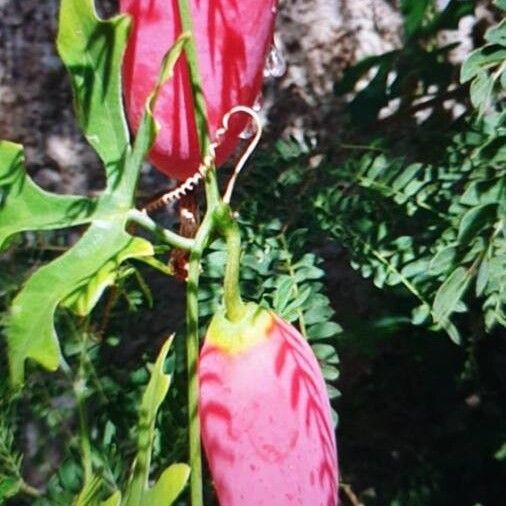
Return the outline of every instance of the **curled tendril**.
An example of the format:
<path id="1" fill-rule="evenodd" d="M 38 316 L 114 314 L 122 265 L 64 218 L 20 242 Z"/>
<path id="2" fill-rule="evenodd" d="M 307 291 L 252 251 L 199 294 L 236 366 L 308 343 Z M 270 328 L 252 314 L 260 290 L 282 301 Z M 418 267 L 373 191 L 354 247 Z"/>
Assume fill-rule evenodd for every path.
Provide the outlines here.
<path id="1" fill-rule="evenodd" d="M 208 171 L 214 166 L 215 152 L 222 138 L 228 130 L 231 116 L 237 113 L 244 113 L 249 115 L 254 122 L 256 129 L 255 134 L 245 151 L 236 165 L 233 173 L 227 185 L 226 191 L 223 199 L 225 203 L 229 203 L 238 176 L 249 158 L 258 145 L 262 132 L 261 121 L 258 114 L 254 110 L 249 107 L 243 106 L 235 106 L 224 115 L 222 125 L 216 132 L 216 141 L 210 144 L 209 151 L 195 173 L 176 188 L 166 193 L 143 208 L 142 210 L 149 213 L 178 201 L 184 196 L 194 189 L 205 177 Z"/>
<path id="2" fill-rule="evenodd" d="M 233 173 L 227 185 L 227 188 L 223 199 L 225 203 L 230 203 L 231 196 L 238 176 L 249 158 L 258 145 L 262 132 L 262 127 L 260 117 L 254 110 L 249 107 L 241 106 L 235 106 L 224 116 L 223 123 L 224 132 L 228 129 L 230 117 L 234 114 L 240 112 L 248 114 L 255 123 L 255 134 L 251 140 L 247 148 L 236 165 Z"/>

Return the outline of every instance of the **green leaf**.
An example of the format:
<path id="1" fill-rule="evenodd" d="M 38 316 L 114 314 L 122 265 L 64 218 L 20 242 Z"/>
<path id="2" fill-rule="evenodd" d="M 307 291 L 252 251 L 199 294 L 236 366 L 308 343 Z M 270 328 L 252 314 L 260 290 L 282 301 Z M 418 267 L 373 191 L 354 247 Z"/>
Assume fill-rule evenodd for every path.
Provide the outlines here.
<path id="1" fill-rule="evenodd" d="M 304 320 L 307 325 L 312 325 L 316 323 L 320 323 L 328 321 L 332 316 L 334 312 L 331 307 L 327 304 L 327 300 L 325 300 L 325 303 L 319 304 L 314 303 L 314 296 L 310 300 L 312 303 L 308 310 L 304 314 Z"/>
<path id="2" fill-rule="evenodd" d="M 3 504 L 4 500 L 8 498 L 16 495 L 19 491 L 21 483 L 19 479 L 10 478 L 4 477 L 0 477 L 0 505 Z"/>
<path id="3" fill-rule="evenodd" d="M 66 63 L 102 57 L 98 52 L 103 51 L 113 59 L 108 63 L 103 62 L 87 70 L 91 76 L 98 72 L 95 85 L 105 86 L 103 100 L 107 100 L 107 106 L 96 101 L 100 90 L 91 90 L 90 103 L 82 104 L 84 90 L 76 90 L 79 107 L 86 107 L 85 117 L 87 132 L 93 132 L 93 140 L 104 150 L 101 155 L 117 172 L 117 184 L 114 188 L 110 185 L 100 198 L 92 225 L 75 246 L 59 258 L 34 273 L 14 300 L 8 322 L 8 337 L 11 380 L 16 387 L 23 383 L 25 359 L 31 358 L 49 370 L 56 370 L 60 362 L 60 348 L 53 321 L 57 306 L 62 302 L 71 307 L 79 314 L 88 314 L 107 285 L 113 282 L 117 268 L 124 259 L 154 255 L 151 244 L 143 239 L 133 238 L 125 232 L 129 210 L 132 205 L 137 179 L 141 164 L 153 141 L 157 130 L 156 123 L 150 111 L 156 101 L 157 89 L 150 95 L 133 148 L 124 159 L 117 156 L 129 138 L 118 141 L 119 136 L 110 134 L 122 119 L 122 110 L 111 108 L 117 97 L 121 105 L 121 96 L 116 94 L 115 75 L 119 88 L 120 57 L 113 51 L 104 46 L 105 42 L 120 43 L 126 35 L 127 25 L 124 18 L 116 18 L 108 23 L 97 20 L 91 1 L 63 0 L 61 7 L 59 45 Z M 183 34 L 165 56 L 158 87 L 169 77 L 188 36 Z M 18 155 L 9 144 L 7 150 L 8 160 L 16 160 Z M 105 84 L 103 74 L 107 70 L 112 72 Z M 117 141 L 107 144 L 109 137 Z M 107 39 L 111 34 L 118 38 Z"/>
<path id="4" fill-rule="evenodd" d="M 125 232 L 125 217 L 113 217 L 109 220 L 96 220 L 73 248 L 49 264 L 36 271 L 28 280 L 13 302 L 8 320 L 8 337 L 11 378 L 14 385 L 21 385 L 24 379 L 24 361 L 30 357 L 49 370 L 56 370 L 60 362 L 60 349 L 53 322 L 57 306 L 78 289 L 93 282 L 93 288 L 88 292 L 94 300 L 105 285 L 101 282 L 94 282 L 94 278 L 106 266 L 117 266 L 119 260 L 136 255 L 144 256 L 152 253 L 152 245 L 145 240 L 132 237 Z M 87 299 L 85 306 L 90 307 L 91 299 Z"/>
<path id="5" fill-rule="evenodd" d="M 186 45 L 191 39 L 191 34 L 186 32 L 179 36 L 173 45 L 165 55 L 163 59 L 155 88 L 148 99 L 147 105 L 148 111 L 151 116 L 154 116 L 153 111 L 159 95 L 165 82 L 173 77 L 174 73 L 174 68 Z"/>
<path id="6" fill-rule="evenodd" d="M 406 35 L 410 36 L 417 32 L 421 26 L 426 14 L 427 8 L 431 2 L 430 0 L 401 0 L 401 11 L 404 17 L 404 24 Z"/>
<path id="7" fill-rule="evenodd" d="M 64 301 L 80 315 L 89 312 L 106 286 L 114 281 L 118 265 L 127 258 L 153 255 L 152 245 L 145 240 L 131 237 L 125 230 L 134 201 L 135 190 L 142 162 L 153 142 L 158 128 L 151 113 L 161 84 L 172 75 L 173 68 L 189 36 L 184 33 L 165 56 L 157 86 L 149 97 L 133 149 L 130 149 L 128 131 L 123 114 L 120 84 L 121 61 L 127 39 L 129 23 L 126 17 L 117 17 L 109 21 L 102 21 L 97 18 L 92 0 L 62 0 L 60 13 L 59 50 L 70 72 L 75 94 L 77 115 L 90 143 L 95 147 L 105 163 L 108 176 L 107 188 L 96 203 L 96 210 L 83 212 L 80 207 L 89 208 L 93 201 L 76 197 L 62 197 L 42 192 L 21 172 L 22 156 L 20 146 L 3 142 L 1 151 L 4 161 L 0 174 L 2 184 L 0 243 L 18 230 L 56 227 L 93 220 L 92 225 L 77 244 L 62 256 L 33 274 L 13 302 L 7 325 L 11 380 L 17 387 L 24 382 L 24 363 L 29 357 L 50 370 L 56 370 L 60 361 L 60 349 L 53 321 L 57 306 Z M 79 205 L 78 212 L 68 213 Z M 18 219 L 18 215 L 24 216 L 24 221 Z"/>
<path id="8" fill-rule="evenodd" d="M 142 504 L 151 505 L 167 506 L 172 505 L 184 488 L 188 480 L 190 473 L 190 467 L 186 464 L 173 464 L 163 472 L 159 479 L 153 488 L 148 491 L 145 495 L 145 502 Z"/>
<path id="9" fill-rule="evenodd" d="M 463 216 L 459 224 L 458 237 L 459 243 L 466 244 L 476 237 L 487 225 L 492 226 L 497 217 L 497 204 L 486 204 L 469 209 Z"/>
<path id="10" fill-rule="evenodd" d="M 485 204 L 496 203 L 500 203 L 503 199 L 503 193 L 506 189 L 506 175 L 502 177 L 483 180 L 473 181 L 468 184 L 463 194 L 460 198 L 460 203 L 466 206 L 474 207 Z"/>
<path id="11" fill-rule="evenodd" d="M 283 315 L 287 306 L 294 294 L 294 287 L 295 289 L 294 281 L 288 276 L 282 276 L 277 281 L 276 286 L 273 298 L 273 308 L 278 314 Z"/>
<path id="12" fill-rule="evenodd" d="M 506 47 L 506 19 L 503 19 L 500 23 L 488 29 L 485 35 L 485 39 L 491 44 L 497 44 Z"/>
<path id="13" fill-rule="evenodd" d="M 58 479 L 65 489 L 70 490 L 77 490 L 79 486 L 81 481 L 80 474 L 81 468 L 79 463 L 75 460 L 68 457 L 60 466 L 57 473 Z"/>
<path id="14" fill-rule="evenodd" d="M 342 332 L 342 328 L 338 324 L 334 322 L 326 322 L 322 323 L 319 323 L 311 326 L 308 331 L 309 337 L 312 339 L 327 339 L 335 336 Z"/>
<path id="15" fill-rule="evenodd" d="M 470 90 L 470 96 L 473 106 L 477 109 L 480 114 L 484 114 L 489 106 L 491 100 L 494 84 L 494 82 L 487 72 L 480 70 L 471 83 Z"/>
<path id="16" fill-rule="evenodd" d="M 495 452 L 494 457 L 497 460 L 501 461 L 505 461 L 506 459 L 506 442 L 504 442 L 500 448 Z M 505 3 L 505 9 L 506 7 L 506 1 Z"/>
<path id="17" fill-rule="evenodd" d="M 489 279 L 489 261 L 485 258 L 480 264 L 476 281 L 476 295 L 481 296 L 484 291 Z"/>
<path id="18" fill-rule="evenodd" d="M 326 381 L 334 381 L 338 379 L 339 377 L 339 370 L 335 367 L 326 363 L 321 366 L 321 368 L 322 374 Z"/>
<path id="19" fill-rule="evenodd" d="M 455 311 L 470 282 L 472 276 L 469 270 L 461 266 L 456 268 L 440 287 L 436 293 L 433 305 L 433 315 L 437 323 L 446 328 L 448 323 L 448 318 L 451 313 Z"/>
<path id="20" fill-rule="evenodd" d="M 120 506 L 122 498 L 121 493 L 120 491 L 116 491 L 114 494 L 104 501 L 100 502 L 100 506 Z"/>
<path id="21" fill-rule="evenodd" d="M 421 304 L 412 310 L 412 323 L 415 325 L 420 325 L 426 321 L 430 315 L 431 313 L 431 307 L 426 304 Z"/>
<path id="22" fill-rule="evenodd" d="M 457 29 L 460 19 L 465 16 L 472 15 L 474 12 L 474 0 L 450 0 L 450 1 L 442 12 L 437 15 L 432 22 L 427 25 L 423 30 L 423 34 L 432 34 L 440 30 L 450 30 Z"/>
<path id="23" fill-rule="evenodd" d="M 144 240 L 139 238 L 133 238 L 117 255 L 107 261 L 93 276 L 85 285 L 80 287 L 71 294 L 63 301 L 63 305 L 71 309 L 75 313 L 80 316 L 84 316 L 90 313 L 105 289 L 109 286 L 114 284 L 118 273 L 118 267 L 126 260 L 130 258 L 148 258 L 154 254 L 153 249 L 151 244 Z"/>
<path id="24" fill-rule="evenodd" d="M 67 227 L 91 221 L 97 205 L 97 201 L 83 197 L 59 195 L 44 191 L 36 185 L 26 173 L 24 166 L 23 149 L 20 145 L 0 140 L 0 250 L 5 243 L 7 239 L 14 234 L 28 230 L 44 230 Z"/>
<path id="25" fill-rule="evenodd" d="M 464 62 L 461 68 L 461 82 L 471 81 L 470 94 L 472 103 L 482 116 L 492 106 L 494 101 L 500 100 L 500 96 L 493 93 L 497 83 L 502 87 L 506 87 L 506 20 L 502 20 L 501 22 L 487 30 L 484 38 L 489 42 L 484 46 L 477 49 L 470 54 Z"/>
<path id="26" fill-rule="evenodd" d="M 153 489 L 149 489 L 148 484 L 155 424 L 157 412 L 167 393 L 170 385 L 170 376 L 164 373 L 164 364 L 173 339 L 169 338 L 162 348 L 151 372 L 151 377 L 143 396 L 139 414 L 137 455 L 131 473 L 128 489 L 125 495 L 124 506 L 135 506 L 152 505 L 168 506 L 175 500 L 184 487 L 189 475 L 189 467 L 185 464 L 174 464 L 164 471 Z"/>
<path id="27" fill-rule="evenodd" d="M 339 360 L 336 349 L 332 346 L 327 344 L 313 344 L 312 348 L 317 358 L 322 361 L 329 364 L 338 364 Z"/>
<path id="28" fill-rule="evenodd" d="M 92 476 L 90 480 L 86 483 L 84 485 L 81 491 L 75 501 L 73 506 L 98 506 L 98 497 L 100 493 L 102 485 L 102 478 L 99 476 Z"/>
<path id="29" fill-rule="evenodd" d="M 102 477 L 95 475 L 86 483 L 84 485 L 78 496 L 74 501 L 73 506 L 120 506 L 121 502 L 121 492 L 117 491 L 107 499 L 104 501 L 100 500 L 104 483 Z"/>
<path id="30" fill-rule="evenodd" d="M 330 400 L 340 397 L 341 394 L 339 390 L 333 386 L 329 384 L 326 384 L 327 392 Z"/>
<path id="31" fill-rule="evenodd" d="M 291 302 L 284 308 L 283 312 L 280 316 L 290 315 L 291 313 L 297 314 L 300 310 L 303 305 L 307 302 L 312 293 L 312 286 L 302 286 L 299 291 Z"/>
<path id="32" fill-rule="evenodd" d="M 57 46 L 61 57 L 69 71 L 74 94 L 76 115 L 88 141 L 95 149 L 110 171 L 118 168 L 118 163 L 123 157 L 129 145 L 129 133 L 123 110 L 121 83 L 121 66 L 129 32 L 130 22 L 128 16 L 117 16 L 104 22 L 97 17 L 93 0 L 61 0 Z"/>
<path id="33" fill-rule="evenodd" d="M 471 53 L 464 62 L 461 68 L 461 72 L 460 79 L 462 83 L 469 81 L 477 76 L 480 72 L 484 72 L 484 69 L 493 67 L 503 62 L 506 57 L 506 49 L 500 49 L 488 46 L 477 49 Z"/>

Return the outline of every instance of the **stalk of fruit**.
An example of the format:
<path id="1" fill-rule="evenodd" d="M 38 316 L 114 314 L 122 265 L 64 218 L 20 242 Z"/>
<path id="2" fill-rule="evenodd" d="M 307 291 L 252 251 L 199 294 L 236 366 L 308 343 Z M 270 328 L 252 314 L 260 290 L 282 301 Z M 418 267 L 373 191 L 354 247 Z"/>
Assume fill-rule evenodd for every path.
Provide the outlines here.
<path id="1" fill-rule="evenodd" d="M 241 105 L 251 107 L 260 92 L 267 53 L 272 42 L 274 22 L 277 0 L 190 0 L 190 6 L 203 94 L 207 111 L 208 133 L 212 141 L 217 141 L 216 132 L 221 125 L 224 115 L 235 106 Z M 131 15 L 133 24 L 123 66 L 123 85 L 126 110 L 131 128 L 136 132 L 143 112 L 145 102 L 155 83 L 162 59 L 180 34 L 182 25 L 177 0 L 120 0 L 120 11 Z M 186 60 L 182 58 L 176 65 L 173 78 L 165 84 L 158 99 L 154 113 L 162 128 L 150 153 L 150 159 L 160 172 L 183 181 L 196 172 L 202 159 L 193 109 L 194 105 L 191 79 Z M 234 150 L 239 140 L 238 135 L 246 127 L 247 117 L 235 116 L 217 149 L 216 162 L 219 166 Z"/>

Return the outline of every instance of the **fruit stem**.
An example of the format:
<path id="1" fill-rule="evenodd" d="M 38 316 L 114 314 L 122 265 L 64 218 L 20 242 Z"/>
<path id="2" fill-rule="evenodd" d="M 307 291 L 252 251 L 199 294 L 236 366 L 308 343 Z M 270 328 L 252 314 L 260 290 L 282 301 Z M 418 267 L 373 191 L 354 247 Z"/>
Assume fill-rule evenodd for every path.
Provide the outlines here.
<path id="1" fill-rule="evenodd" d="M 239 285 L 240 276 L 241 239 L 239 226 L 232 215 L 229 205 L 222 205 L 217 208 L 215 215 L 216 223 L 218 230 L 222 233 L 225 238 L 227 247 L 227 261 L 225 269 L 224 282 L 224 298 L 226 315 L 229 320 L 233 322 L 237 322 L 245 316 L 246 308 L 240 293 L 240 283 Z"/>

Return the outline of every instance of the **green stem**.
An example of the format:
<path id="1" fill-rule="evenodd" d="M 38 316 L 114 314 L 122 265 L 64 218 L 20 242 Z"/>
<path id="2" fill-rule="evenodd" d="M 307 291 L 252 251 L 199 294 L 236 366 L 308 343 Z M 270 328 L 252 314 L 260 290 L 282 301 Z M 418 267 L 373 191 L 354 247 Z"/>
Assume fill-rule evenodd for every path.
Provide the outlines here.
<path id="1" fill-rule="evenodd" d="M 87 348 L 86 344 L 87 338 L 87 320 L 81 320 L 82 325 L 78 328 L 67 312 L 63 312 L 66 318 L 74 338 L 81 341 L 80 359 L 78 373 L 74 376 L 71 368 L 62 355 L 60 365 L 63 372 L 71 382 L 78 409 L 79 423 L 79 444 L 84 473 L 84 482 L 88 483 L 92 476 L 92 456 L 88 425 L 86 417 L 85 400 L 84 392 L 86 387 L 86 371 L 85 362 L 87 359 Z M 59 418 L 63 423 L 63 418 Z"/>
<path id="2" fill-rule="evenodd" d="M 198 290 L 202 253 L 209 240 L 215 225 L 214 220 L 214 211 L 220 200 L 219 191 L 214 167 L 207 171 L 205 182 L 207 209 L 203 222 L 197 233 L 190 257 L 187 292 L 187 350 L 188 396 L 189 436 L 191 474 L 190 479 L 191 506 L 203 506 L 202 473 L 200 432 L 200 421 L 198 413 L 198 404 L 199 390 L 197 374 L 197 363 L 199 350 L 198 305 Z M 183 31 L 193 35 L 186 45 L 185 49 L 193 92 L 195 125 L 198 133 L 200 152 L 204 161 L 210 151 L 211 141 L 209 136 L 206 105 L 202 87 L 202 80 L 200 75 L 190 6 L 188 0 L 178 0 L 182 27 Z"/>
<path id="3" fill-rule="evenodd" d="M 41 496 L 42 492 L 36 488 L 30 485 L 23 480 L 21 480 L 19 487 L 19 491 L 25 495 L 29 496 L 30 497 L 37 498 Z"/>
<path id="4" fill-rule="evenodd" d="M 245 305 L 241 298 L 239 281 L 240 277 L 240 267 L 241 245 L 240 230 L 238 224 L 232 217 L 230 208 L 227 204 L 218 208 L 215 215 L 218 228 L 221 234 L 225 237 L 227 246 L 227 261 L 225 269 L 224 282 L 224 299 L 227 318 L 232 321 L 238 321 L 242 319 L 245 313 Z"/>
<path id="5" fill-rule="evenodd" d="M 188 0 L 179 0 L 179 10 L 183 32 L 187 32 L 193 35 L 185 46 L 185 51 L 189 69 L 191 83 L 193 92 L 195 124 L 197 129 L 201 156 L 204 158 L 208 153 L 210 145 L 207 116 L 207 109 L 202 87 L 202 81 L 198 64 L 197 48 L 196 47 L 190 6 Z"/>
<path id="6" fill-rule="evenodd" d="M 92 477 L 92 457 L 91 446 L 89 436 L 89 429 L 87 421 L 85 404 L 86 372 L 85 362 L 87 357 L 87 323 L 85 323 L 85 328 L 80 329 L 80 337 L 82 337 L 79 369 L 73 385 L 75 396 L 77 401 L 79 420 L 79 437 L 84 473 L 84 483 L 88 483 Z"/>
<path id="7" fill-rule="evenodd" d="M 198 307 L 198 290 L 201 252 L 192 252 L 190 259 L 187 284 L 187 338 L 186 342 L 187 356 L 188 391 L 188 419 L 189 441 L 189 462 L 191 470 L 190 484 L 191 506 L 203 506 L 202 471 L 200 421 L 198 410 L 199 389 L 197 371 L 197 364 L 199 352 Z"/>
<path id="8" fill-rule="evenodd" d="M 221 205 L 222 199 L 220 194 L 219 189 L 217 178 L 216 169 L 214 165 L 207 171 L 204 181 L 207 207 L 207 212 L 214 213 L 217 208 Z"/>
<path id="9" fill-rule="evenodd" d="M 191 470 L 190 479 L 191 506 L 203 506 L 201 439 L 200 419 L 198 411 L 199 389 L 197 369 L 200 341 L 198 319 L 199 312 L 198 301 L 198 292 L 202 254 L 216 226 L 215 211 L 221 200 L 218 187 L 215 169 L 211 167 L 206 174 L 205 185 L 207 208 L 205 216 L 194 240 L 189 262 L 187 285 L 187 307 L 186 312 L 187 334 L 186 348 L 187 356 L 188 391 L 189 451 L 190 455 L 189 462 Z"/>
<path id="10" fill-rule="evenodd" d="M 190 251 L 194 244 L 193 239 L 183 237 L 178 234 L 160 226 L 145 213 L 137 209 L 131 209 L 128 214 L 129 220 L 135 223 L 145 229 L 153 233 L 157 237 L 174 247 L 186 251 Z"/>
<path id="11" fill-rule="evenodd" d="M 288 270 L 289 275 L 293 281 L 293 293 L 297 299 L 300 293 L 295 270 L 292 261 L 292 257 L 286 237 L 284 231 L 279 237 L 285 253 L 286 259 L 286 266 Z M 300 307 L 297 310 L 299 326 L 301 333 L 304 337 L 308 338 L 307 329 L 304 317 L 304 313 Z"/>
<path id="12" fill-rule="evenodd" d="M 198 292 L 202 254 L 214 227 L 213 215 L 208 211 L 197 233 L 195 244 L 190 256 L 187 284 L 187 304 L 186 313 L 187 335 L 186 346 L 187 356 L 188 392 L 188 412 L 190 467 L 191 467 L 190 484 L 191 506 L 203 506 L 202 471 L 200 428 L 200 422 L 198 410 L 199 388 L 197 372 L 197 364 L 200 344 L 198 318 L 199 313 L 198 302 Z"/>
<path id="13" fill-rule="evenodd" d="M 80 442 L 84 473 L 84 483 L 88 483 L 92 476 L 92 465 L 91 446 L 88 433 L 88 426 L 86 416 L 84 398 L 81 391 L 82 387 L 79 380 L 78 383 L 74 385 L 74 389 L 78 405 L 79 420 Z"/>

